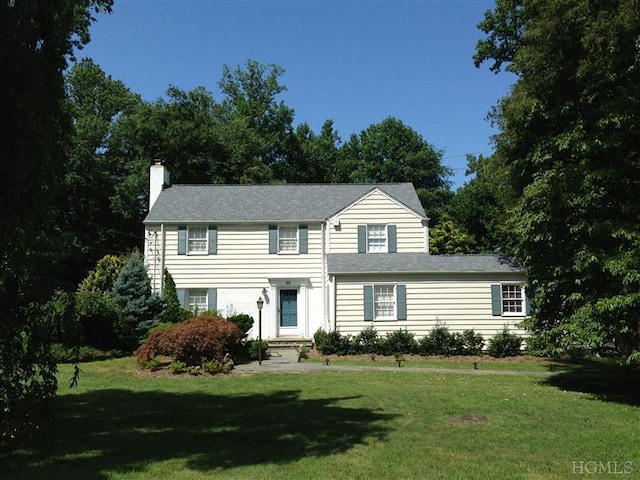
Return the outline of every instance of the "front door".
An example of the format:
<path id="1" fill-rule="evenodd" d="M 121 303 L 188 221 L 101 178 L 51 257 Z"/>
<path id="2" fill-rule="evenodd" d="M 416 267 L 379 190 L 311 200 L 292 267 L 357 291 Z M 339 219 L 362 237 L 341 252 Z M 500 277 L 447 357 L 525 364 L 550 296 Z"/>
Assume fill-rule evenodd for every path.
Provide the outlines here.
<path id="1" fill-rule="evenodd" d="M 296 328 L 298 324 L 297 317 L 297 290 L 280 290 L 280 328 Z"/>

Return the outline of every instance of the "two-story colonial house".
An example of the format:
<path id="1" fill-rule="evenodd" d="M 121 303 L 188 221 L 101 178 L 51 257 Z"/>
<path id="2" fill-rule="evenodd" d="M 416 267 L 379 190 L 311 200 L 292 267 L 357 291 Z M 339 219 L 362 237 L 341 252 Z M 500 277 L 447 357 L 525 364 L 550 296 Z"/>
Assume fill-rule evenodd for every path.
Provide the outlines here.
<path id="1" fill-rule="evenodd" d="M 145 221 L 145 257 L 153 289 L 160 292 L 164 268 L 171 273 L 184 307 L 194 310 L 216 310 L 225 316 L 237 313 L 246 313 L 258 318 L 257 299 L 263 297 L 262 336 L 268 339 L 288 338 L 309 339 L 320 328 L 354 334 L 371 325 L 381 334 L 402 328 L 414 332 L 418 338 L 429 333 L 434 326 L 443 325 L 454 331 L 470 329 L 489 337 L 507 325 L 522 334 L 517 324 L 524 319 L 528 307 L 524 290 L 525 272 L 519 265 L 497 255 L 429 255 L 428 219 L 411 183 L 374 184 L 195 185 L 171 185 L 165 167 L 157 162 L 150 171 L 150 209 Z"/>

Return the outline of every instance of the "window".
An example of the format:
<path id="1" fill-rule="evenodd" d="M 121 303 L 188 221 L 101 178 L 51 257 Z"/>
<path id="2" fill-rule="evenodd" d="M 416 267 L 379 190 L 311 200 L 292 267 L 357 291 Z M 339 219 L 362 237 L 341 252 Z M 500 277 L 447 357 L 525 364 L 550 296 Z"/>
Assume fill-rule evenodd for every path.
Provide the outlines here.
<path id="1" fill-rule="evenodd" d="M 386 225 L 367 225 L 367 251 L 371 253 L 387 252 L 387 230 Z"/>
<path id="2" fill-rule="evenodd" d="M 187 308 L 195 314 L 203 312 L 208 310 L 207 297 L 207 289 L 189 289 L 187 297 Z"/>
<path id="3" fill-rule="evenodd" d="M 285 226 L 269 225 L 269 254 L 304 254 L 308 253 L 308 225 L 283 225 Z"/>
<path id="4" fill-rule="evenodd" d="M 280 226 L 278 230 L 278 253 L 298 253 L 298 230 L 297 226 Z"/>
<path id="5" fill-rule="evenodd" d="M 374 285 L 374 320 L 391 319 L 395 319 L 395 294 L 393 285 Z"/>
<path id="6" fill-rule="evenodd" d="M 188 231 L 187 252 L 191 254 L 196 253 L 207 253 L 207 226 L 189 226 Z"/>
<path id="7" fill-rule="evenodd" d="M 511 283 L 499 284 L 491 285 L 492 316 L 524 316 L 530 314 L 530 306 L 528 302 L 522 285 Z"/>
<path id="8" fill-rule="evenodd" d="M 364 320 L 369 321 L 385 321 L 407 320 L 407 314 L 406 284 L 379 284 L 377 285 L 364 285 L 363 289 L 364 315 Z"/>
<path id="9" fill-rule="evenodd" d="M 217 240 L 218 236 L 217 227 L 211 225 L 207 226 L 195 225 L 190 226 L 178 226 L 178 238 L 177 251 L 178 255 L 196 254 L 200 255 L 217 254 Z"/>
<path id="10" fill-rule="evenodd" d="M 502 310 L 504 315 L 522 314 L 524 310 L 523 307 L 523 299 L 522 288 L 518 285 L 508 284 L 504 284 L 501 286 L 502 306 Z"/>
<path id="11" fill-rule="evenodd" d="M 396 225 L 390 224 L 368 224 L 368 225 L 358 225 L 358 253 L 397 253 L 397 240 Z"/>

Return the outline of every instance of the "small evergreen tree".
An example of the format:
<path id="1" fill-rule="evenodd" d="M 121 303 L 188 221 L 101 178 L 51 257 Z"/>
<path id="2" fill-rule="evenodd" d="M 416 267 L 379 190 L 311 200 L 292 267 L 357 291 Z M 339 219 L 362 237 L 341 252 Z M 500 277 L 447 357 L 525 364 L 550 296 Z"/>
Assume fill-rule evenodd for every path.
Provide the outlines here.
<path id="1" fill-rule="evenodd" d="M 159 319 L 164 323 L 177 323 L 192 315 L 182 307 L 178 298 L 175 283 L 169 271 L 165 267 L 163 275 L 163 287 L 162 296 L 164 307 Z"/>
<path id="2" fill-rule="evenodd" d="M 140 252 L 135 251 L 114 282 L 113 291 L 113 298 L 120 309 L 120 313 L 117 326 L 117 332 L 122 348 L 134 350 L 150 329 L 158 323 L 157 315 L 162 311 L 162 299 L 151 291 L 150 281 Z"/>

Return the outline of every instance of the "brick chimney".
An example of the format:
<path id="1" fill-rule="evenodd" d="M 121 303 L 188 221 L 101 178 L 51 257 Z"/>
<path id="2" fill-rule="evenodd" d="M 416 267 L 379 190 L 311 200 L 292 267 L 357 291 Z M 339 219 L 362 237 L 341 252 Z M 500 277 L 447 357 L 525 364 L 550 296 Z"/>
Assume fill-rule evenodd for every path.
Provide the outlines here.
<path id="1" fill-rule="evenodd" d="M 150 183 L 149 206 L 150 211 L 160 194 L 164 188 L 170 186 L 170 176 L 168 171 L 163 165 L 161 160 L 156 159 L 150 169 Z"/>

